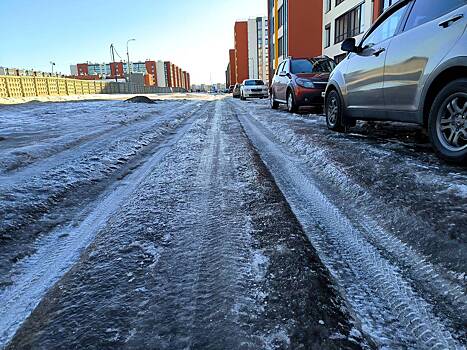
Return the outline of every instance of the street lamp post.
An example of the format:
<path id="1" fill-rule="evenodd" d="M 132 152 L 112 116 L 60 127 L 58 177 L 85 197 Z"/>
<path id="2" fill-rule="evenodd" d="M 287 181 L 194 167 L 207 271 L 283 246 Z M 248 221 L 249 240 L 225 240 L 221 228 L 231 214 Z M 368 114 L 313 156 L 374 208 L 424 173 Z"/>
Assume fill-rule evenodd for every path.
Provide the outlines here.
<path id="1" fill-rule="evenodd" d="M 127 42 L 127 66 L 128 82 L 131 82 L 131 73 L 130 64 L 129 47 L 129 42 L 134 41 L 136 41 L 136 39 L 129 39 Z"/>
<path id="2" fill-rule="evenodd" d="M 54 62 L 50 61 L 51 66 L 51 70 L 52 76 L 54 73 L 54 67 L 56 64 Z"/>

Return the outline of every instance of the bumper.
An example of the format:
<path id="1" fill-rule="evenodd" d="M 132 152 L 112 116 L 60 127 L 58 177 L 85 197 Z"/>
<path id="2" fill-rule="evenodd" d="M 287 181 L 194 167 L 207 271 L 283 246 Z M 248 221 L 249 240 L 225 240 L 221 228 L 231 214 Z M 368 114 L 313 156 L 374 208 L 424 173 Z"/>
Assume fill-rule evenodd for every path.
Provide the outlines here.
<path id="1" fill-rule="evenodd" d="M 244 92 L 244 97 L 247 98 L 264 98 L 269 96 L 268 92 Z"/>
<path id="2" fill-rule="evenodd" d="M 312 89 L 300 87 L 295 88 L 295 101 L 298 106 L 322 106 L 324 103 L 324 96 L 323 98 L 324 89 Z"/>

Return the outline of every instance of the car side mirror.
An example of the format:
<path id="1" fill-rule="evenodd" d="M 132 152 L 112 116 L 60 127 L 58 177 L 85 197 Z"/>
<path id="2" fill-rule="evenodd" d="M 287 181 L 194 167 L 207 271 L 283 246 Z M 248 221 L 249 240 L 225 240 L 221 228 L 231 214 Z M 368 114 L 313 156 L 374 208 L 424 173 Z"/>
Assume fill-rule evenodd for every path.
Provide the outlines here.
<path id="1" fill-rule="evenodd" d="M 355 53 L 359 52 L 359 48 L 356 46 L 356 42 L 355 38 L 349 38 L 345 39 L 341 46 L 341 50 L 347 52 L 351 52 Z"/>

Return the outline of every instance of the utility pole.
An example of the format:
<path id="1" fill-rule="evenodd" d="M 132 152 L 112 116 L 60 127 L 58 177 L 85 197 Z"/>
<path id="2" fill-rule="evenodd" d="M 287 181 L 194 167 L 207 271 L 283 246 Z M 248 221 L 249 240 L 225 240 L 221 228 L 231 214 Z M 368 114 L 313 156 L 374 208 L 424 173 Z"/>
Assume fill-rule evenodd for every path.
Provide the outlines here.
<path id="1" fill-rule="evenodd" d="M 116 82 L 118 82 L 118 78 L 116 72 L 117 74 L 116 70 L 115 57 L 115 51 L 114 44 L 111 44 L 110 49 L 111 56 L 111 60 L 114 65 L 115 79 Z"/>
<path id="2" fill-rule="evenodd" d="M 128 82 L 131 82 L 131 73 L 130 64 L 129 47 L 129 42 L 134 41 L 136 41 L 136 39 L 129 39 L 127 42 L 127 66 Z"/>

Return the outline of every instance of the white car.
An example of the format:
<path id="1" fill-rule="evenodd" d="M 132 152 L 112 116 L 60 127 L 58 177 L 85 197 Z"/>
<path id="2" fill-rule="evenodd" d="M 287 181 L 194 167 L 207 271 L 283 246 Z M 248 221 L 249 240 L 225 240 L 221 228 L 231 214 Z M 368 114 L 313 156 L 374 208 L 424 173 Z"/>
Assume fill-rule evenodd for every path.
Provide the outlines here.
<path id="1" fill-rule="evenodd" d="M 254 98 L 252 97 L 261 98 L 268 98 L 269 94 L 268 91 L 269 91 L 268 87 L 262 80 L 252 79 L 247 79 L 249 80 L 244 80 L 241 86 L 240 92 L 240 96 L 241 100 L 245 100 L 248 98 Z"/>

